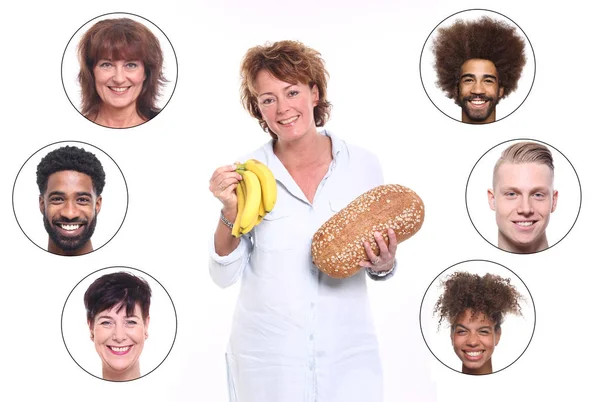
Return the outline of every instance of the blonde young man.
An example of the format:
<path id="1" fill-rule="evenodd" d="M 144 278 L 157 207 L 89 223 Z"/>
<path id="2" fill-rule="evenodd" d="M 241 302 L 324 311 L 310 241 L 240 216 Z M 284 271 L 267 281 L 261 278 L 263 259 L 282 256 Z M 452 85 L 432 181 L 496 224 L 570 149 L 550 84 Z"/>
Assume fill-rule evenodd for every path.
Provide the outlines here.
<path id="1" fill-rule="evenodd" d="M 544 250 L 549 247 L 546 232 L 551 213 L 557 208 L 558 191 L 553 188 L 554 168 L 552 154 L 546 146 L 533 142 L 518 142 L 505 149 L 494 167 L 493 180 L 493 189 L 488 189 L 487 194 L 490 208 L 496 212 L 496 221 L 498 228 L 498 247 L 506 251 L 517 253 L 532 253 Z"/>

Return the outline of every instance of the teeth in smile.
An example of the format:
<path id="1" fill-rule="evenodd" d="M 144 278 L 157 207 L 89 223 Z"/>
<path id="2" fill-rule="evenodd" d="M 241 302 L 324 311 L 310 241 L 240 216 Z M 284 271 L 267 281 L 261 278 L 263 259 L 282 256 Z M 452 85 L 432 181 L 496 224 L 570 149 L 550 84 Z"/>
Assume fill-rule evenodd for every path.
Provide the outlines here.
<path id="1" fill-rule="evenodd" d="M 117 92 L 123 92 L 127 90 L 129 88 L 127 87 L 110 87 L 111 90 Z"/>
<path id="2" fill-rule="evenodd" d="M 487 101 L 480 99 L 475 99 L 470 102 L 476 105 L 481 105 L 485 103 Z"/>
<path id="3" fill-rule="evenodd" d="M 527 227 L 532 225 L 534 223 L 531 221 L 527 221 L 523 222 L 516 222 L 516 224 L 523 227 Z"/>
<path id="4" fill-rule="evenodd" d="M 116 352 L 124 352 L 130 349 L 130 346 L 122 347 L 116 347 L 110 346 L 110 349 Z"/>
<path id="5" fill-rule="evenodd" d="M 284 120 L 279 121 L 280 124 L 289 124 L 293 122 L 298 119 L 298 116 L 297 116 Z"/>
<path id="6" fill-rule="evenodd" d="M 476 352 L 466 352 L 467 355 L 473 357 L 475 357 L 480 355 L 484 352 L 483 351 L 480 351 Z"/>
<path id="7" fill-rule="evenodd" d="M 61 228 L 64 230 L 71 231 L 77 230 L 80 226 L 79 224 L 61 224 Z"/>

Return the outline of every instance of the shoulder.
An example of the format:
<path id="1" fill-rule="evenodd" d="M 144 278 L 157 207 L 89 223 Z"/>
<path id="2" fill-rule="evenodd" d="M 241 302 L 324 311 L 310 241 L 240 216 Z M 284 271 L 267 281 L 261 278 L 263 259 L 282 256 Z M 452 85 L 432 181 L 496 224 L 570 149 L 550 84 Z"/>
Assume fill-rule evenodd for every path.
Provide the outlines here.
<path id="1" fill-rule="evenodd" d="M 371 151 L 362 147 L 346 141 L 327 131 L 327 135 L 331 136 L 334 152 L 340 152 L 337 154 L 352 163 L 360 163 L 364 165 L 379 165 L 378 157 Z"/>
<path id="2" fill-rule="evenodd" d="M 270 140 L 260 147 L 248 153 L 242 155 L 238 157 L 237 161 L 243 162 L 249 159 L 255 159 L 260 161 L 263 163 L 268 165 L 269 160 L 273 157 L 273 140 Z"/>

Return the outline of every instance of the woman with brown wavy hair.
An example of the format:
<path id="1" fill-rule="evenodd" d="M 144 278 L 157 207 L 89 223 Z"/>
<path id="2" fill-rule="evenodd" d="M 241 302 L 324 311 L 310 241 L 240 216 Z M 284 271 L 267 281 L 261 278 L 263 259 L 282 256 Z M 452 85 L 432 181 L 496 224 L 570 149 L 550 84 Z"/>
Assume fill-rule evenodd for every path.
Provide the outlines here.
<path id="1" fill-rule="evenodd" d="M 142 24 L 127 18 L 101 20 L 93 25 L 84 35 L 78 44 L 78 53 L 80 68 L 78 78 L 81 88 L 81 113 L 90 120 L 100 125 L 113 128 L 126 128 L 139 125 L 155 117 L 160 111 L 157 105 L 161 88 L 167 81 L 163 74 L 163 55 L 159 41 L 153 33 Z"/>
<path id="2" fill-rule="evenodd" d="M 256 402 L 275 401 L 295 402 L 314 401 L 338 402 L 359 401 L 380 402 L 382 398 L 382 375 L 377 341 L 368 302 L 366 278 L 380 280 L 392 277 L 397 242 L 393 231 L 373 234 L 381 255 L 375 256 L 366 242 L 365 249 L 370 260 L 361 263 L 365 269 L 348 278 L 335 279 L 323 274 L 312 264 L 310 247 L 312 235 L 329 218 L 359 195 L 383 182 L 381 168 L 375 155 L 363 149 L 350 145 L 327 130 L 317 131 L 328 121 L 331 106 L 327 98 L 327 74 L 321 54 L 297 41 L 281 41 L 248 49 L 241 66 L 241 100 L 248 112 L 271 137 L 270 141 L 241 160 L 256 159 L 267 165 L 277 181 L 277 202 L 271 212 L 247 234 L 234 238 L 231 228 L 237 214 L 236 185 L 241 178 L 233 164 L 217 168 L 210 181 L 210 191 L 222 203 L 221 217 L 214 235 L 209 266 L 212 278 L 219 286 L 226 287 L 241 279 L 241 286 L 227 356 L 230 401 Z M 383 237 L 389 237 L 389 248 Z"/>

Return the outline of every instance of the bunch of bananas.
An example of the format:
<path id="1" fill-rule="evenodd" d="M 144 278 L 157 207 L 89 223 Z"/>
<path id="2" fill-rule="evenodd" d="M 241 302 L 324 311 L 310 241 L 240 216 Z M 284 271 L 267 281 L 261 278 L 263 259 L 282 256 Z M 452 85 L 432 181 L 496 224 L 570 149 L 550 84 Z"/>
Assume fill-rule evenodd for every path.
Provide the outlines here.
<path id="1" fill-rule="evenodd" d="M 272 173 L 268 167 L 259 161 L 254 159 L 250 159 L 242 164 L 238 164 L 236 170 L 243 178 L 237 185 L 236 189 L 237 201 L 237 214 L 234 225 L 232 229 L 232 235 L 238 237 L 248 232 L 262 221 L 263 217 L 272 210 L 275 204 L 277 196 L 277 187 L 275 179 Z"/>

